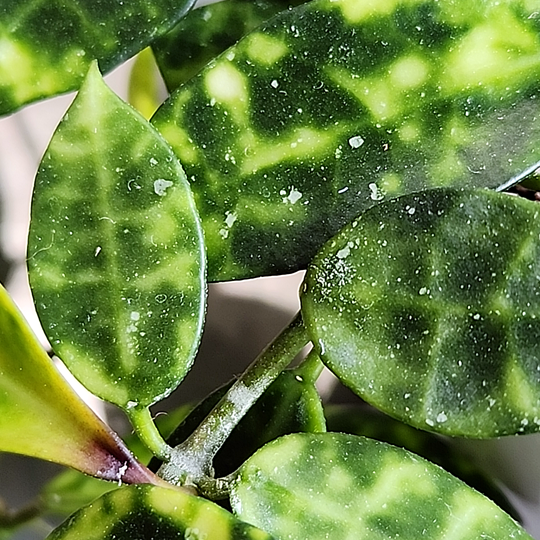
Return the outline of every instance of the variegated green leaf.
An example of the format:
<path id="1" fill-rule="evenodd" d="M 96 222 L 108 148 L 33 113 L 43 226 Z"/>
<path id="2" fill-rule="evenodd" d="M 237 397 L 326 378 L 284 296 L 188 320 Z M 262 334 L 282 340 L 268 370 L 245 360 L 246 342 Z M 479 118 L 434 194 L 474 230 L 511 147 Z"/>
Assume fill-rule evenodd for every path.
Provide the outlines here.
<path id="1" fill-rule="evenodd" d="M 299 434 L 287 436 L 268 444 L 244 464 L 233 488 L 232 501 L 233 509 L 240 518 L 268 531 L 279 540 L 321 540 L 325 539 L 386 540 L 450 539 L 475 540 L 482 538 L 493 540 L 532 539 L 522 528 L 492 502 L 435 465 L 405 450 L 372 440 L 350 435 L 327 433 L 323 434 Z"/>
<path id="2" fill-rule="evenodd" d="M 90 409 L 76 394 L 60 374 L 33 334 L 4 289 L 0 287 L 0 451 L 28 455 L 62 464 L 104 479 L 128 482 L 159 482 L 157 478 L 133 458 L 121 441 Z"/>
<path id="3" fill-rule="evenodd" d="M 441 467 L 489 498 L 515 519 L 520 520 L 519 512 L 512 504 L 495 479 L 486 474 L 470 455 L 462 451 L 447 438 L 409 426 L 384 414 L 365 403 L 357 405 L 330 405 L 325 408 L 328 431 L 359 435 L 401 447 L 418 455 Z"/>
<path id="4" fill-rule="evenodd" d="M 164 140 L 140 115 L 114 95 L 105 85 L 96 69 L 92 69 L 81 90 L 56 132 L 40 166 L 34 191 L 28 253 L 30 278 L 38 313 L 53 348 L 74 374 L 91 392 L 126 409 L 145 407 L 171 392 L 183 378 L 190 367 L 199 342 L 205 305 L 205 256 L 201 229 L 191 193 L 181 166 Z"/>
<path id="5" fill-rule="evenodd" d="M 452 0 L 395 0 L 384 2 L 349 0 L 317 0 L 283 13 L 248 35 L 175 93 L 156 114 L 153 121 L 180 157 L 195 192 L 209 249 L 209 278 L 218 280 L 292 271 L 308 263 L 320 245 L 360 212 L 386 198 L 441 185 L 496 186 L 540 160 L 538 98 L 540 86 L 540 1 Z"/>
<path id="6" fill-rule="evenodd" d="M 195 75 L 208 63 L 229 47 L 233 45 L 246 34 L 279 12 L 291 6 L 301 4 L 304 0 L 228 0 L 210 4 L 192 11 L 178 23 L 175 28 L 155 41 L 152 46 L 167 87 L 171 92 Z"/>
<path id="7" fill-rule="evenodd" d="M 65 522 L 49 536 L 47 540 L 175 540 L 179 539 L 192 540 L 273 540 L 269 534 L 237 519 L 231 514 L 213 503 L 177 490 L 152 486 L 130 486 L 110 492 L 75 514 Z"/>
<path id="8" fill-rule="evenodd" d="M 81 83 L 92 61 L 98 59 L 102 70 L 108 71 L 141 50 L 157 36 L 166 32 L 190 9 L 195 0 L 131 0 L 127 2 L 116 0 L 3 0 L 0 9 L 0 114 L 8 113 L 29 102 L 77 88 Z"/>
<path id="9" fill-rule="evenodd" d="M 365 399 L 391 415 L 420 428 L 469 437 L 487 437 L 540 431 L 540 241 L 540 207 L 531 201 L 489 191 L 432 190 L 389 201 L 369 210 L 329 241 L 312 262 L 307 274 L 302 297 L 304 321 L 325 362 L 344 382 Z"/>

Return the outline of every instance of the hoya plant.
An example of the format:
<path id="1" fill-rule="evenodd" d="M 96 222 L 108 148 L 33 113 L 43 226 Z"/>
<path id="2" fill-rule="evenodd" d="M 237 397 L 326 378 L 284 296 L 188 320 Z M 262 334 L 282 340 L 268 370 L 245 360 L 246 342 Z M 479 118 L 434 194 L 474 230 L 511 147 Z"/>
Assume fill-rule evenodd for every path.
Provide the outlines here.
<path id="1" fill-rule="evenodd" d="M 0 12 L 0 110 L 4 115 L 36 100 L 74 89 L 79 91 L 51 139 L 35 178 L 28 243 L 28 270 L 35 306 L 55 357 L 92 393 L 124 411 L 136 434 L 123 440 L 79 399 L 39 344 L 5 290 L 0 288 L 0 450 L 54 461 L 73 469 L 51 481 L 30 508 L 15 513 L 0 507 L 0 538 L 9 538 L 18 527 L 40 515 L 59 514 L 67 519 L 49 535 L 50 540 L 184 538 L 188 540 L 449 539 L 531 539 L 501 491 L 448 444 L 451 436 L 481 439 L 540 432 L 540 208 L 536 202 L 505 193 L 519 184 L 535 189 L 540 156 L 540 0 L 315 0 L 307 2 L 229 0 L 190 11 L 192 1 L 4 0 Z M 300 312 L 241 375 L 190 409 L 183 408 L 159 423 L 150 408 L 178 389 L 195 361 L 205 321 L 207 283 L 281 274 L 305 269 Z M 106 87 L 101 75 L 150 45 L 171 94 L 149 120 Z M 325 366 L 359 398 L 347 407 L 322 402 L 315 384 Z M 133 81 L 133 96 L 154 99 L 148 74 L 139 63 Z"/>

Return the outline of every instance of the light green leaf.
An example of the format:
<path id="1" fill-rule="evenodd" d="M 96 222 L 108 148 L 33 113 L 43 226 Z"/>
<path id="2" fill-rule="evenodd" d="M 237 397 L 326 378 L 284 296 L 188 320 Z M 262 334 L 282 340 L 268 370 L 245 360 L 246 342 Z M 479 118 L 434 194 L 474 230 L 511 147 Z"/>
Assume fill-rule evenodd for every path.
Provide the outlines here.
<path id="1" fill-rule="evenodd" d="M 233 488 L 232 501 L 233 509 L 240 518 L 268 531 L 279 540 L 319 540 L 327 539 L 384 540 L 446 539 L 473 540 L 488 538 L 492 540 L 532 539 L 522 528 L 492 502 L 435 465 L 405 450 L 365 438 L 342 434 L 327 433 L 323 434 L 297 434 L 284 437 L 268 444 L 245 463 Z"/>
<path id="2" fill-rule="evenodd" d="M 244 38 L 171 96 L 154 116 L 153 123 L 169 141 L 182 162 L 195 192 L 209 253 L 209 280 L 221 280 L 292 271 L 305 266 L 323 243 L 358 214 L 382 200 L 434 186 L 494 187 L 540 161 L 538 99 L 540 78 L 540 2 L 481 0 L 477 1 L 395 0 L 382 2 L 350 0 L 316 0 L 279 15 Z"/>
<path id="3" fill-rule="evenodd" d="M 108 71 L 146 47 L 156 36 L 164 33 L 174 26 L 193 4 L 195 0 L 131 0 L 127 2 L 114 0 L 2 0 L 0 12 L 0 114 L 8 113 L 29 102 L 77 88 L 81 83 L 92 61 L 98 59 L 102 71 Z"/>
<path id="4" fill-rule="evenodd" d="M 302 299 L 304 321 L 325 363 L 360 396 L 389 414 L 422 429 L 479 438 L 540 431 L 540 290 L 538 286 L 540 271 L 540 206 L 528 200 L 488 191 L 431 190 L 389 201 L 366 212 L 327 243 L 312 262 L 306 277 Z"/>
<path id="5" fill-rule="evenodd" d="M 228 512 L 211 502 L 173 489 L 150 486 L 130 486 L 110 492 L 75 514 L 65 522 L 49 536 L 47 540 L 146 540 L 150 539 L 169 540 L 177 539 L 194 540 L 273 540 L 270 535 L 246 523 L 241 522 Z"/>
<path id="6" fill-rule="evenodd" d="M 303 0 L 228 0 L 210 4 L 190 12 L 169 32 L 156 40 L 151 46 L 170 93 L 195 75 L 208 63 L 229 47 L 233 45 L 246 34 L 276 14 L 291 6 L 301 4 Z"/>
<path id="7" fill-rule="evenodd" d="M 328 431 L 359 435 L 401 447 L 414 453 L 441 467 L 490 499 L 516 520 L 520 522 L 520 515 L 495 478 L 485 473 L 473 457 L 461 449 L 453 441 L 439 435 L 414 428 L 390 417 L 363 402 L 358 404 L 337 405 L 331 404 L 325 408 Z"/>
<path id="8" fill-rule="evenodd" d="M 56 132 L 40 166 L 34 191 L 28 253 L 30 280 L 38 313 L 53 348 L 77 378 L 93 393 L 128 410 L 141 410 L 172 391 L 189 370 L 199 343 L 205 307 L 205 256 L 201 229 L 191 193 L 181 166 L 166 143 L 142 117 L 112 93 L 104 84 L 97 70 L 93 67 L 81 90 Z"/>
<path id="9" fill-rule="evenodd" d="M 159 481 L 152 473 L 135 460 L 120 440 L 83 402 L 62 377 L 31 331 L 4 289 L 0 287 L 0 451 L 27 455 L 62 464 L 104 479 L 128 482 L 150 482 Z"/>

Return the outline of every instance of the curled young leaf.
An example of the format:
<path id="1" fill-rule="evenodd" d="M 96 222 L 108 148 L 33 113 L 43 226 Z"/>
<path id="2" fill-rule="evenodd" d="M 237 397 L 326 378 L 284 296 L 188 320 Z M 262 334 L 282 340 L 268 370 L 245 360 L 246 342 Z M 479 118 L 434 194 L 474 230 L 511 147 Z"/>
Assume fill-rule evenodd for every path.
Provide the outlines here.
<path id="1" fill-rule="evenodd" d="M 192 184 L 202 219 L 209 252 L 209 280 L 222 280 L 293 271 L 306 265 L 322 244 L 359 213 L 385 199 L 435 186 L 495 187 L 539 161 L 540 115 L 536 114 L 540 79 L 540 22 L 537 6 L 518 0 L 500 2 L 493 0 L 471 1 L 403 0 L 384 2 L 349 0 L 316 0 L 277 15 L 230 48 L 171 96 L 152 119 L 178 155 Z"/>
<path id="2" fill-rule="evenodd" d="M 98 59 L 102 70 L 109 71 L 148 45 L 156 35 L 164 34 L 194 5 L 194 0 L 134 0 L 127 2 L 101 0 L 2 0 L 0 16 L 0 115 L 10 112 L 29 102 L 77 88 L 83 79 L 92 61 Z"/>
<path id="3" fill-rule="evenodd" d="M 62 377 L 31 331 L 4 289 L 0 286 L 0 390 L 0 451 L 22 454 L 59 463 L 100 478 L 126 483 L 139 482 L 158 483 L 162 482 L 136 460 L 121 441 L 93 412 L 80 398 Z"/>
<path id="4" fill-rule="evenodd" d="M 182 539 L 189 540 L 272 540 L 271 536 L 260 529 L 236 519 L 233 515 L 211 502 L 174 489 L 152 486 L 129 486 L 108 493 L 73 515 L 49 536 L 47 540 L 145 540 L 149 539 L 170 540 Z"/>
<path id="5" fill-rule="evenodd" d="M 38 171 L 33 197 L 28 256 L 30 279 L 38 314 L 53 348 L 77 378 L 93 393 L 128 410 L 148 406 L 172 391 L 189 370 L 200 339 L 205 307 L 205 252 L 199 219 L 184 172 L 168 145 L 143 118 L 107 89 L 94 65 L 75 100 L 55 133 Z"/>
<path id="6" fill-rule="evenodd" d="M 369 210 L 345 228 L 322 248 L 310 265 L 302 293 L 302 308 L 305 324 L 324 361 L 346 385 L 378 408 L 411 425 L 452 435 L 482 438 L 540 431 L 540 243 L 540 207 L 531 201 L 485 190 L 463 191 L 438 189 L 394 199 Z"/>
<path id="7" fill-rule="evenodd" d="M 233 510 L 239 517 L 269 532 L 278 540 L 318 540 L 351 538 L 385 540 L 393 539 L 410 540 L 443 538 L 507 540 L 512 539 L 533 540 L 522 528 L 492 502 L 435 465 L 405 450 L 377 441 L 345 434 L 291 434 L 268 444 L 248 460 L 240 470 L 232 495 Z"/>

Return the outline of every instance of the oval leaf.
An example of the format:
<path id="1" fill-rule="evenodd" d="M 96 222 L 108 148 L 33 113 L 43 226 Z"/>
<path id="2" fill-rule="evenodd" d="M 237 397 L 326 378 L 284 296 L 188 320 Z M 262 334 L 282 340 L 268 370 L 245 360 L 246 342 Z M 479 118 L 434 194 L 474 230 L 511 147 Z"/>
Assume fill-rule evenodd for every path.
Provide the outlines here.
<path id="1" fill-rule="evenodd" d="M 25 0 L 2 0 L 0 29 L 0 114 L 8 113 L 29 102 L 77 88 L 81 83 L 93 59 L 98 59 L 102 70 L 108 71 L 144 48 L 154 38 L 170 29 L 194 5 L 194 0 L 135 0 L 127 2 L 86 0 L 37 0 L 29 3 Z"/>
<path id="2" fill-rule="evenodd" d="M 485 191 L 434 190 L 393 200 L 372 209 L 348 226 L 326 245 L 312 262 L 306 278 L 302 300 L 305 323 L 320 351 L 322 360 L 349 386 L 363 398 L 389 414 L 423 429 L 478 438 L 539 431 L 540 427 L 540 311 L 538 280 L 540 274 L 539 207 L 536 203 L 504 194 Z"/>
<path id="3" fill-rule="evenodd" d="M 519 513 L 494 479 L 489 476 L 464 452 L 460 452 L 456 445 L 437 434 L 430 433 L 407 425 L 386 415 L 364 403 L 360 405 L 331 405 L 325 408 L 328 431 L 359 435 L 401 447 L 427 459 L 463 481 L 489 498 L 515 519 L 520 521 Z"/>
<path id="4" fill-rule="evenodd" d="M 487 538 L 494 540 L 532 539 L 523 529 L 493 503 L 435 465 L 404 450 L 384 443 L 349 435 L 328 433 L 289 435 L 269 444 L 254 455 L 241 469 L 232 494 L 233 509 L 240 518 L 268 531 L 279 540 L 315 540 L 333 538 L 354 538 L 416 540 L 420 538 L 458 538 L 464 540 Z"/>
<path id="5" fill-rule="evenodd" d="M 246 34 L 276 14 L 291 6 L 301 4 L 304 0 L 228 0 L 224 2 L 217 2 L 191 11 L 169 32 L 152 43 L 152 48 L 168 89 L 170 93 L 195 75 L 208 63 L 229 47 L 233 45 Z"/>
<path id="6" fill-rule="evenodd" d="M 166 143 L 142 117 L 112 93 L 104 84 L 97 70 L 93 67 L 81 90 L 55 134 L 40 166 L 34 191 L 28 253 L 30 278 L 37 310 L 46 333 L 54 349 L 78 379 L 93 393 L 124 408 L 145 407 L 171 392 L 184 377 L 191 365 L 199 342 L 205 306 L 205 257 L 202 232 L 190 190 L 180 165 Z"/>
<path id="7" fill-rule="evenodd" d="M 3 287 L 0 287 L 0 451 L 27 455 L 62 464 L 101 478 L 127 482 L 160 482 L 152 473 L 135 460 L 119 438 L 109 429 L 77 395 L 60 374 L 33 334 Z"/>
<path id="8" fill-rule="evenodd" d="M 149 539 L 172 540 L 182 539 L 189 540 L 272 540 L 271 536 L 263 531 L 240 521 L 227 511 L 208 501 L 176 490 L 151 486 L 129 486 L 110 492 L 75 514 L 65 522 L 49 536 L 47 540 L 145 540 Z"/>
<path id="9" fill-rule="evenodd" d="M 540 137 L 540 116 L 536 114 L 540 76 L 540 18 L 536 17 L 537 6 L 517 0 L 476 2 L 427 0 L 382 2 L 350 0 L 317 0 L 280 14 L 244 38 L 171 96 L 154 116 L 153 123 L 173 146 L 191 181 L 202 218 L 209 252 L 209 280 L 222 280 L 293 271 L 306 265 L 322 244 L 358 214 L 381 200 L 434 186 L 495 187 L 540 160 L 540 148 L 534 143 Z"/>

